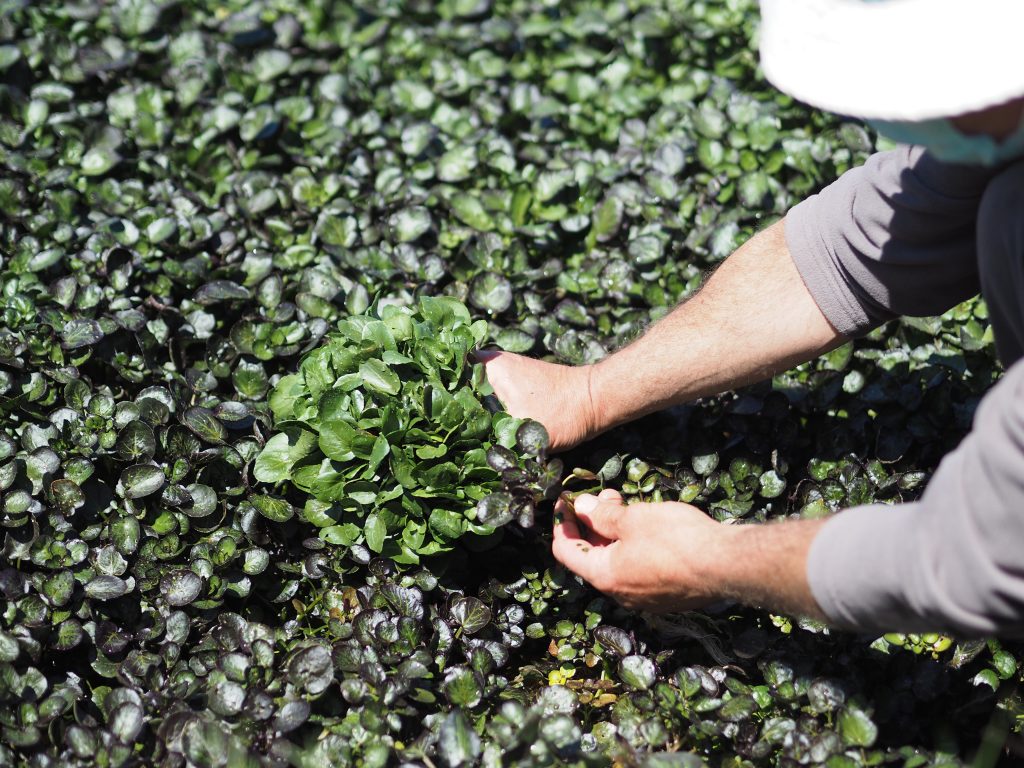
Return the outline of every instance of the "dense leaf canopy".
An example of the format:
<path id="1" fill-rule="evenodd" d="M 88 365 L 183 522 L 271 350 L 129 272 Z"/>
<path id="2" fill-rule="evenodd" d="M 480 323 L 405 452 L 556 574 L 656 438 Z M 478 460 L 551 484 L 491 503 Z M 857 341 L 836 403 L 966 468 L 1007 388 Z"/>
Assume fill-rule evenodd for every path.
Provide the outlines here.
<path id="1" fill-rule="evenodd" d="M 310 0 L 4 1 L 0 14 L 0 765 L 64 766 L 419 765 L 955 765 L 1021 725 L 1019 646 L 930 635 L 858 637 L 736 605 L 661 620 L 624 611 L 557 566 L 550 555 L 548 505 L 532 503 L 559 484 L 571 491 L 614 486 L 633 499 L 683 499 L 736 524 L 791 515 L 822 516 L 848 505 L 915 498 L 939 460 L 967 431 L 979 396 L 998 374 L 983 303 L 969 301 L 942 317 L 895 322 L 771 382 L 669 411 L 614 432 L 563 457 L 567 472 L 538 461 L 539 432 L 496 414 L 465 352 L 480 343 L 575 364 L 597 361 L 697 289 L 706 271 L 799 200 L 865 159 L 876 140 L 862 125 L 811 112 L 768 87 L 755 66 L 755 0 Z M 396 335 L 414 317 L 437 334 Z"/>

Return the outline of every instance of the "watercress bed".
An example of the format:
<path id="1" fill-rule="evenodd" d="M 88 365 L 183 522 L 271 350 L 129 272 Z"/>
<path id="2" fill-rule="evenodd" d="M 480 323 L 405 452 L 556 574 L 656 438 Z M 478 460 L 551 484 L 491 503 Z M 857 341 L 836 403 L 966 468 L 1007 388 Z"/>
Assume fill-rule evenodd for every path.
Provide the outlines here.
<path id="1" fill-rule="evenodd" d="M 751 234 L 867 156 L 880 144 L 863 125 L 810 111 L 766 85 L 757 67 L 755 0 L 109 0 L 1 0 L 0 5 L 0 766 L 54 767 L 471 766 L 990 766 L 1021 742 L 1021 644 L 914 634 L 862 637 L 736 605 L 661 619 L 625 611 L 567 573 L 551 558 L 548 493 L 618 488 L 631 500 L 682 499 L 731 524 L 831 513 L 847 505 L 916 499 L 939 461 L 966 433 L 978 398 L 999 374 L 984 304 L 972 299 L 941 317 L 894 322 L 770 382 L 671 410 L 608 434 L 551 462 L 540 430 L 500 414 L 466 353 L 479 344 L 575 364 L 596 361 L 698 289 L 704 275 Z"/>

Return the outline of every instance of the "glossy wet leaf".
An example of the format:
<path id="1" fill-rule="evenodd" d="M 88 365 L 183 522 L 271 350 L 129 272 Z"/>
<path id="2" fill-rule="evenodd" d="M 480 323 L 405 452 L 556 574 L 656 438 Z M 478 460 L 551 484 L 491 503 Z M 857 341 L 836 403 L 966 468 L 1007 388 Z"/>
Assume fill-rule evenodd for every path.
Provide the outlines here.
<path id="1" fill-rule="evenodd" d="M 96 344 L 104 337 L 104 332 L 97 321 L 85 319 L 73 319 L 65 323 L 61 331 L 62 345 L 65 349 L 72 350 Z"/>
<path id="2" fill-rule="evenodd" d="M 385 538 L 387 533 L 384 521 L 378 515 L 372 514 L 367 517 L 364 527 L 364 533 L 366 544 L 371 550 L 378 553 L 382 551 Z"/>
<path id="3" fill-rule="evenodd" d="M 495 314 L 503 312 L 511 306 L 513 299 L 512 285 L 505 277 L 492 273 L 484 273 L 475 277 L 470 287 L 469 299 L 471 303 L 479 309 Z"/>
<path id="4" fill-rule="evenodd" d="M 33 451 L 25 460 L 27 478 L 32 482 L 33 491 L 38 493 L 57 471 L 60 467 L 60 457 L 48 447 L 42 446 Z"/>
<path id="5" fill-rule="evenodd" d="M 515 454 L 507 448 L 501 445 L 495 445 L 488 449 L 486 455 L 487 462 L 490 467 L 496 471 L 501 472 L 518 466 L 518 462 Z"/>
<path id="6" fill-rule="evenodd" d="M 453 668 L 446 673 L 442 687 L 449 702 L 456 707 L 473 708 L 481 702 L 483 692 L 475 673 L 467 667 L 460 666 Z"/>
<path id="7" fill-rule="evenodd" d="M 121 742 L 125 744 L 132 744 L 143 728 L 144 722 L 144 710 L 138 705 L 131 702 L 125 702 L 111 712 L 108 725 L 111 734 Z"/>
<path id="8" fill-rule="evenodd" d="M 476 151 L 472 145 L 464 145 L 454 147 L 444 154 L 438 161 L 438 178 L 446 182 L 457 182 L 469 179 L 477 164 Z"/>
<path id="9" fill-rule="evenodd" d="M 363 363 L 359 370 L 360 375 L 365 386 L 372 391 L 387 395 L 397 395 L 401 388 L 401 382 L 397 374 L 383 362 L 375 359 L 370 359 Z"/>
<path id="10" fill-rule="evenodd" d="M 70 513 L 84 505 L 86 499 L 82 489 L 70 479 L 59 479 L 52 482 L 50 488 L 57 506 L 66 514 Z"/>
<path id="11" fill-rule="evenodd" d="M 717 713 L 720 719 L 729 722 L 741 722 L 750 719 L 757 709 L 757 705 L 754 699 L 748 696 L 738 696 L 731 699 L 720 708 Z"/>
<path id="12" fill-rule="evenodd" d="M 958 669 L 963 667 L 979 656 L 985 649 L 986 645 L 984 640 L 978 639 L 964 641 L 956 645 L 953 655 L 949 662 L 950 667 L 954 669 Z"/>
<path id="13" fill-rule="evenodd" d="M 288 664 L 288 676 L 291 682 L 310 694 L 315 695 L 323 692 L 332 683 L 334 670 L 332 658 L 329 650 L 320 644 L 313 644 L 298 651 L 294 654 Z"/>
<path id="14" fill-rule="evenodd" d="M 809 703 L 815 710 L 820 712 L 831 711 L 838 708 L 845 702 L 846 694 L 833 680 L 815 680 L 809 687 L 807 692 Z"/>
<path id="15" fill-rule="evenodd" d="M 71 571 L 63 570 L 52 575 L 44 581 L 42 591 L 53 605 L 60 606 L 64 606 L 70 601 L 75 589 L 75 582 Z"/>
<path id="16" fill-rule="evenodd" d="M 633 689 L 646 690 L 654 683 L 656 676 L 656 668 L 654 663 L 646 657 L 637 655 L 630 655 L 623 658 L 618 664 L 618 674 L 621 680 Z"/>
<path id="17" fill-rule="evenodd" d="M 182 728 L 181 739 L 183 754 L 192 762 L 200 766 L 217 766 L 222 763 L 231 743 L 229 734 L 223 724 L 206 720 L 196 719 L 189 722 Z"/>
<path id="18" fill-rule="evenodd" d="M 476 513 L 478 521 L 482 524 L 496 527 L 507 524 L 514 519 L 513 500 L 510 494 L 498 492 L 488 495 L 477 504 Z"/>
<path id="19" fill-rule="evenodd" d="M 423 593 L 418 589 L 391 584 L 386 584 L 381 589 L 381 593 L 390 606 L 402 616 L 417 619 L 421 619 L 425 614 Z"/>
<path id="20" fill-rule="evenodd" d="M 202 285 L 193 295 L 193 301 L 201 305 L 207 306 L 223 302 L 248 300 L 251 296 L 250 290 L 232 281 L 224 280 L 215 280 Z"/>
<path id="21" fill-rule="evenodd" d="M 388 219 L 388 224 L 398 242 L 413 242 L 431 230 L 433 223 L 429 210 L 420 206 L 414 206 L 395 213 Z"/>
<path id="22" fill-rule="evenodd" d="M 290 477 L 292 467 L 296 461 L 308 454 L 312 446 L 312 432 L 304 432 L 298 436 L 282 432 L 270 438 L 257 458 L 253 469 L 253 473 L 257 480 L 267 483 L 275 483 Z"/>
<path id="23" fill-rule="evenodd" d="M 476 195 L 463 193 L 455 196 L 451 201 L 452 211 L 459 220 L 468 226 L 480 231 L 489 231 L 495 226 L 492 218 Z"/>
<path id="24" fill-rule="evenodd" d="M 476 598 L 467 596 L 461 596 L 454 599 L 450 611 L 453 621 L 467 634 L 474 634 L 485 628 L 491 621 L 491 611 L 483 602 Z"/>
<path id="25" fill-rule="evenodd" d="M 311 709 L 310 704 L 304 700 L 293 700 L 285 703 L 280 709 L 274 719 L 273 724 L 276 729 L 284 733 L 287 733 L 295 730 L 308 720 Z"/>
<path id="26" fill-rule="evenodd" d="M 295 511 L 293 507 L 285 499 L 267 494 L 263 494 L 250 497 L 250 502 L 262 516 L 272 521 L 281 523 L 291 519 L 294 515 Z"/>
<path id="27" fill-rule="evenodd" d="M 156 450 L 156 437 L 150 425 L 142 420 L 128 422 L 118 434 L 116 445 L 117 452 L 124 459 L 130 461 L 148 460 L 153 457 Z"/>
<path id="28" fill-rule="evenodd" d="M 286 51 L 275 49 L 269 49 L 258 52 L 252 62 L 252 71 L 258 81 L 270 81 L 287 72 L 292 62 L 292 57 Z"/>
<path id="29" fill-rule="evenodd" d="M 105 174 L 121 161 L 121 157 L 113 148 L 102 146 L 90 148 L 81 159 L 81 169 L 83 173 L 89 176 L 99 176 Z"/>
<path id="30" fill-rule="evenodd" d="M 481 753 L 481 742 L 479 737 L 471 727 L 464 714 L 459 710 L 453 710 L 442 722 L 438 732 L 438 751 L 444 765 L 454 768 L 465 765 L 472 764 Z"/>
<path id="31" fill-rule="evenodd" d="M 192 571 L 187 569 L 177 569 L 162 577 L 160 581 L 160 592 L 171 607 L 179 607 L 190 604 L 201 594 L 203 587 L 202 578 Z"/>
<path id="32" fill-rule="evenodd" d="M 244 704 L 246 692 L 243 686 L 231 680 L 216 680 L 208 690 L 207 699 L 207 706 L 216 714 L 229 717 L 236 715 L 240 712 Z"/>
<path id="33" fill-rule="evenodd" d="M 613 654 L 622 657 L 627 657 L 632 653 L 633 645 L 628 633 L 616 627 L 605 625 L 597 627 L 594 631 L 594 637 L 602 646 Z"/>
<path id="34" fill-rule="evenodd" d="M 516 433 L 516 443 L 520 450 L 529 455 L 540 456 L 546 452 L 550 444 L 550 439 L 546 429 L 538 422 L 527 419 L 519 428 Z"/>
<path id="35" fill-rule="evenodd" d="M 228 436 L 226 428 L 210 409 L 195 406 L 186 410 L 182 416 L 182 423 L 199 438 L 210 443 L 219 444 L 225 442 Z"/>
<path id="36" fill-rule="evenodd" d="M 155 493 L 164 487 L 166 480 L 164 473 L 159 467 L 149 464 L 135 464 L 126 468 L 121 474 L 120 481 L 125 497 L 131 499 L 139 499 Z"/>
<path id="37" fill-rule="evenodd" d="M 878 728 L 869 716 L 861 709 L 853 705 L 848 705 L 838 716 L 838 729 L 844 743 L 849 746 L 864 747 L 869 747 L 873 745 L 878 736 Z"/>
<path id="38" fill-rule="evenodd" d="M 763 497 L 768 498 L 778 498 L 785 490 L 786 486 L 786 482 L 778 473 L 773 470 L 769 470 L 759 477 L 760 492 Z"/>
<path id="39" fill-rule="evenodd" d="M 595 215 L 592 230 L 598 241 L 603 242 L 612 238 L 618 231 L 621 225 L 624 213 L 624 204 L 618 197 L 610 196 L 600 204 Z"/>
<path id="40" fill-rule="evenodd" d="M 106 575 L 101 575 L 94 578 L 87 583 L 84 588 L 86 595 L 93 599 L 101 601 L 116 599 L 128 593 L 129 589 L 128 585 L 125 580 L 114 576 Z"/>

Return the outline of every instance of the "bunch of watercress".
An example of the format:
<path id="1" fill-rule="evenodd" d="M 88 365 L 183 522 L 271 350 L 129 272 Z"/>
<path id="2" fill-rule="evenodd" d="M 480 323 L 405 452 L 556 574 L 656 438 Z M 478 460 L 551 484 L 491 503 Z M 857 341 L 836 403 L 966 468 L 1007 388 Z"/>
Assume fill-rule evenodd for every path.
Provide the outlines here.
<path id="1" fill-rule="evenodd" d="M 487 408 L 486 398 L 492 394 L 479 366 L 469 362 L 470 352 L 487 338 L 487 321 L 473 321 L 467 308 L 455 298 L 423 296 L 413 308 L 389 304 L 378 305 L 340 322 L 336 333 L 302 359 L 297 373 L 281 377 L 269 398 L 276 431 L 255 461 L 254 476 L 264 483 L 287 483 L 307 496 L 305 519 L 321 527 L 321 538 L 341 544 L 363 543 L 371 550 L 405 563 L 446 551 L 464 534 L 490 538 L 497 528 L 515 519 L 527 526 L 532 525 L 534 505 L 558 485 L 561 463 L 545 461 L 548 438 L 542 425 Z"/>

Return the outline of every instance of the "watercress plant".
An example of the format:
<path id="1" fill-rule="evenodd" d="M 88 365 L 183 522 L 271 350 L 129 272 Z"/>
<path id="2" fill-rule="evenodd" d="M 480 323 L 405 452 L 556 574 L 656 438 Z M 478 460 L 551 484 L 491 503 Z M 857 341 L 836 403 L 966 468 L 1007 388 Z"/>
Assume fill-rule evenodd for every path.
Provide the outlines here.
<path id="1" fill-rule="evenodd" d="M 457 298 L 421 296 L 413 308 L 387 303 L 374 305 L 363 314 L 345 317 L 324 344 L 303 357 L 296 372 L 282 377 L 269 396 L 276 431 L 255 460 L 254 477 L 265 483 L 286 482 L 309 496 L 303 511 L 306 520 L 321 527 L 320 537 L 333 544 L 365 543 L 370 550 L 407 564 L 448 550 L 463 535 L 490 538 L 497 528 L 515 519 L 525 526 L 532 525 L 535 503 L 554 492 L 560 479 L 561 461 L 546 459 L 548 437 L 542 425 L 488 409 L 484 400 L 492 393 L 479 365 L 470 364 L 469 356 L 487 337 L 487 321 L 472 319 L 469 311 Z"/>

